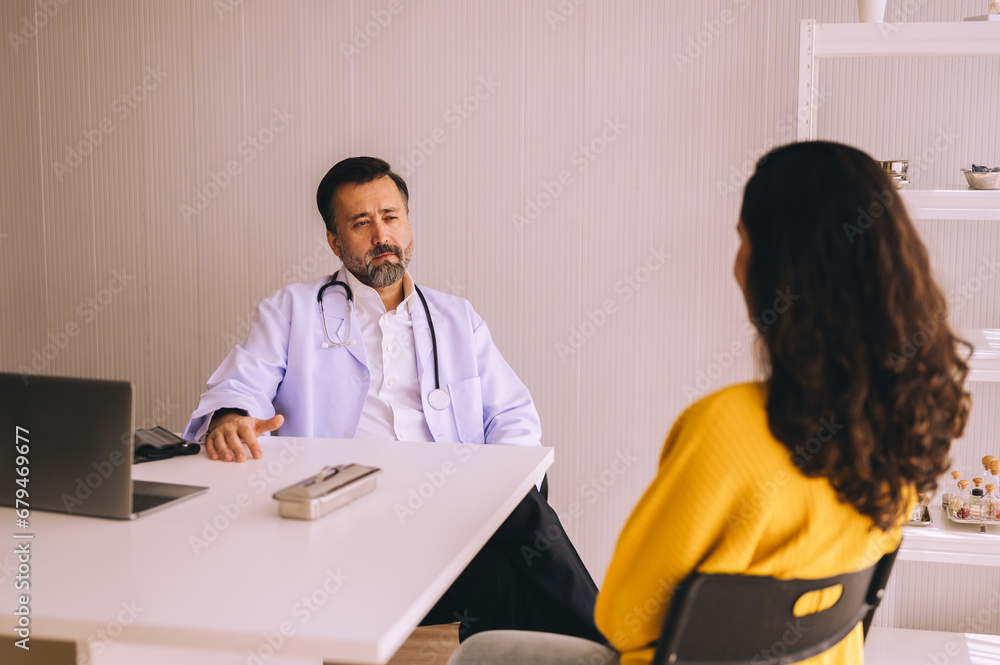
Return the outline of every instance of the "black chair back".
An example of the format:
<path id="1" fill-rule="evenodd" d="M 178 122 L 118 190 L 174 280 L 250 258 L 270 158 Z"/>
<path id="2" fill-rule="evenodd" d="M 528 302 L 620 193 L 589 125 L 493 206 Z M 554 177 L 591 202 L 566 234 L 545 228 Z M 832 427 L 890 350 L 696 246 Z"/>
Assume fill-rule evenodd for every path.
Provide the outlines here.
<path id="1" fill-rule="evenodd" d="M 784 665 L 804 660 L 827 650 L 842 640 L 863 620 L 865 636 L 874 612 L 880 602 L 898 551 L 883 556 L 879 562 L 867 569 L 817 580 L 783 580 L 762 576 L 694 574 L 676 588 L 652 664 L 657 665 Z M 803 594 L 838 585 L 843 587 L 841 595 L 830 608 L 798 618 L 793 613 L 794 604 Z"/>

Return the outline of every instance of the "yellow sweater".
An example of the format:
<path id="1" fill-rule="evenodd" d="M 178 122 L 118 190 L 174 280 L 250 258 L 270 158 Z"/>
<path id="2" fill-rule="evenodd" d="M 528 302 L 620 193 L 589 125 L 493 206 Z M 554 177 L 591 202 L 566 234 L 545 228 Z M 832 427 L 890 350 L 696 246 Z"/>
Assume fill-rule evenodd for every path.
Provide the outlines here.
<path id="1" fill-rule="evenodd" d="M 675 423 L 664 445 L 657 476 L 627 520 L 620 536 L 596 604 L 596 624 L 621 655 L 622 665 L 649 664 L 654 649 L 642 647 L 658 639 L 674 586 L 693 571 L 772 576 L 780 578 L 820 578 L 866 568 L 899 544 L 901 528 L 886 532 L 871 528 L 872 521 L 838 500 L 828 480 L 805 478 L 793 463 L 794 455 L 809 455 L 807 448 L 793 454 L 772 436 L 765 420 L 766 388 L 763 384 L 740 384 L 715 393 L 690 406 Z M 858 664 L 864 662 L 861 624 L 848 637 L 831 649 L 805 662 L 811 665 Z M 830 595 L 814 594 L 804 612 L 818 611 L 832 604 Z M 843 423 L 829 422 L 823 425 L 833 434 Z M 724 635 L 725 608 L 720 608 L 720 635 Z"/>

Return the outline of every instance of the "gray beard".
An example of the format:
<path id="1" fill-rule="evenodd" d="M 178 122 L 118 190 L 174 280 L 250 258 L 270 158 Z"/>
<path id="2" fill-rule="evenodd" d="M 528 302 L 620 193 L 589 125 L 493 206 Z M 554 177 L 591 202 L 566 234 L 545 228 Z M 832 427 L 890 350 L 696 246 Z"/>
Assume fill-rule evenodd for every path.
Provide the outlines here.
<path id="1" fill-rule="evenodd" d="M 359 260 L 352 257 L 343 257 L 342 261 L 345 267 L 363 284 L 372 288 L 384 288 L 394 285 L 402 279 L 412 255 L 413 246 L 412 242 L 403 252 L 398 246 L 388 245 L 379 245 L 365 255 L 364 260 Z M 376 266 L 371 264 L 372 257 L 389 251 L 397 256 L 400 262 L 394 263 L 386 261 Z"/>
<path id="2" fill-rule="evenodd" d="M 396 283 L 403 278 L 406 268 L 400 263 L 386 262 L 378 266 L 356 266 L 361 269 L 355 269 L 355 266 L 345 264 L 350 272 L 363 284 L 376 289 L 388 287 Z"/>

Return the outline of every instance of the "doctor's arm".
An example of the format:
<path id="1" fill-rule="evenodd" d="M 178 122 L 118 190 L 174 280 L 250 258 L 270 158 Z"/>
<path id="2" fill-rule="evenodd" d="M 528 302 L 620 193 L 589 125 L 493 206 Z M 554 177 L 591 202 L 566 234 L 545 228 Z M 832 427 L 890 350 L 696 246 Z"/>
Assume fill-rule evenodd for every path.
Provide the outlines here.
<path id="1" fill-rule="evenodd" d="M 254 458 L 259 459 L 262 453 L 256 438 L 281 426 L 284 417 L 275 413 L 272 402 L 283 377 L 287 363 L 289 320 L 272 297 L 261 302 L 254 315 L 246 341 L 236 346 L 209 379 L 206 392 L 202 394 L 184 435 L 187 440 L 199 441 L 204 437 L 206 452 L 211 460 L 241 461 L 245 459 L 244 442 Z"/>
<path id="2" fill-rule="evenodd" d="M 475 315 L 478 321 L 474 328 L 474 335 L 481 382 L 483 413 L 484 439 L 487 444 L 497 443 L 510 445 L 541 446 L 541 428 L 538 414 L 528 389 L 508 364 L 492 340 L 488 327 L 482 319 Z"/>

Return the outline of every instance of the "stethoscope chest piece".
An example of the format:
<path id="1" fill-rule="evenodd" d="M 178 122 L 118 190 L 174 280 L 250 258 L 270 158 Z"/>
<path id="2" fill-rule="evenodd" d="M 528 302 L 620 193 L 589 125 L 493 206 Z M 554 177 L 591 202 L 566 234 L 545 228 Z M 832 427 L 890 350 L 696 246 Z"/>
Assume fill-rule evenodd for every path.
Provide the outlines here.
<path id="1" fill-rule="evenodd" d="M 437 388 L 430 393 L 428 397 L 428 402 L 433 409 L 440 411 L 446 409 L 450 404 L 450 395 L 443 389 Z"/>

